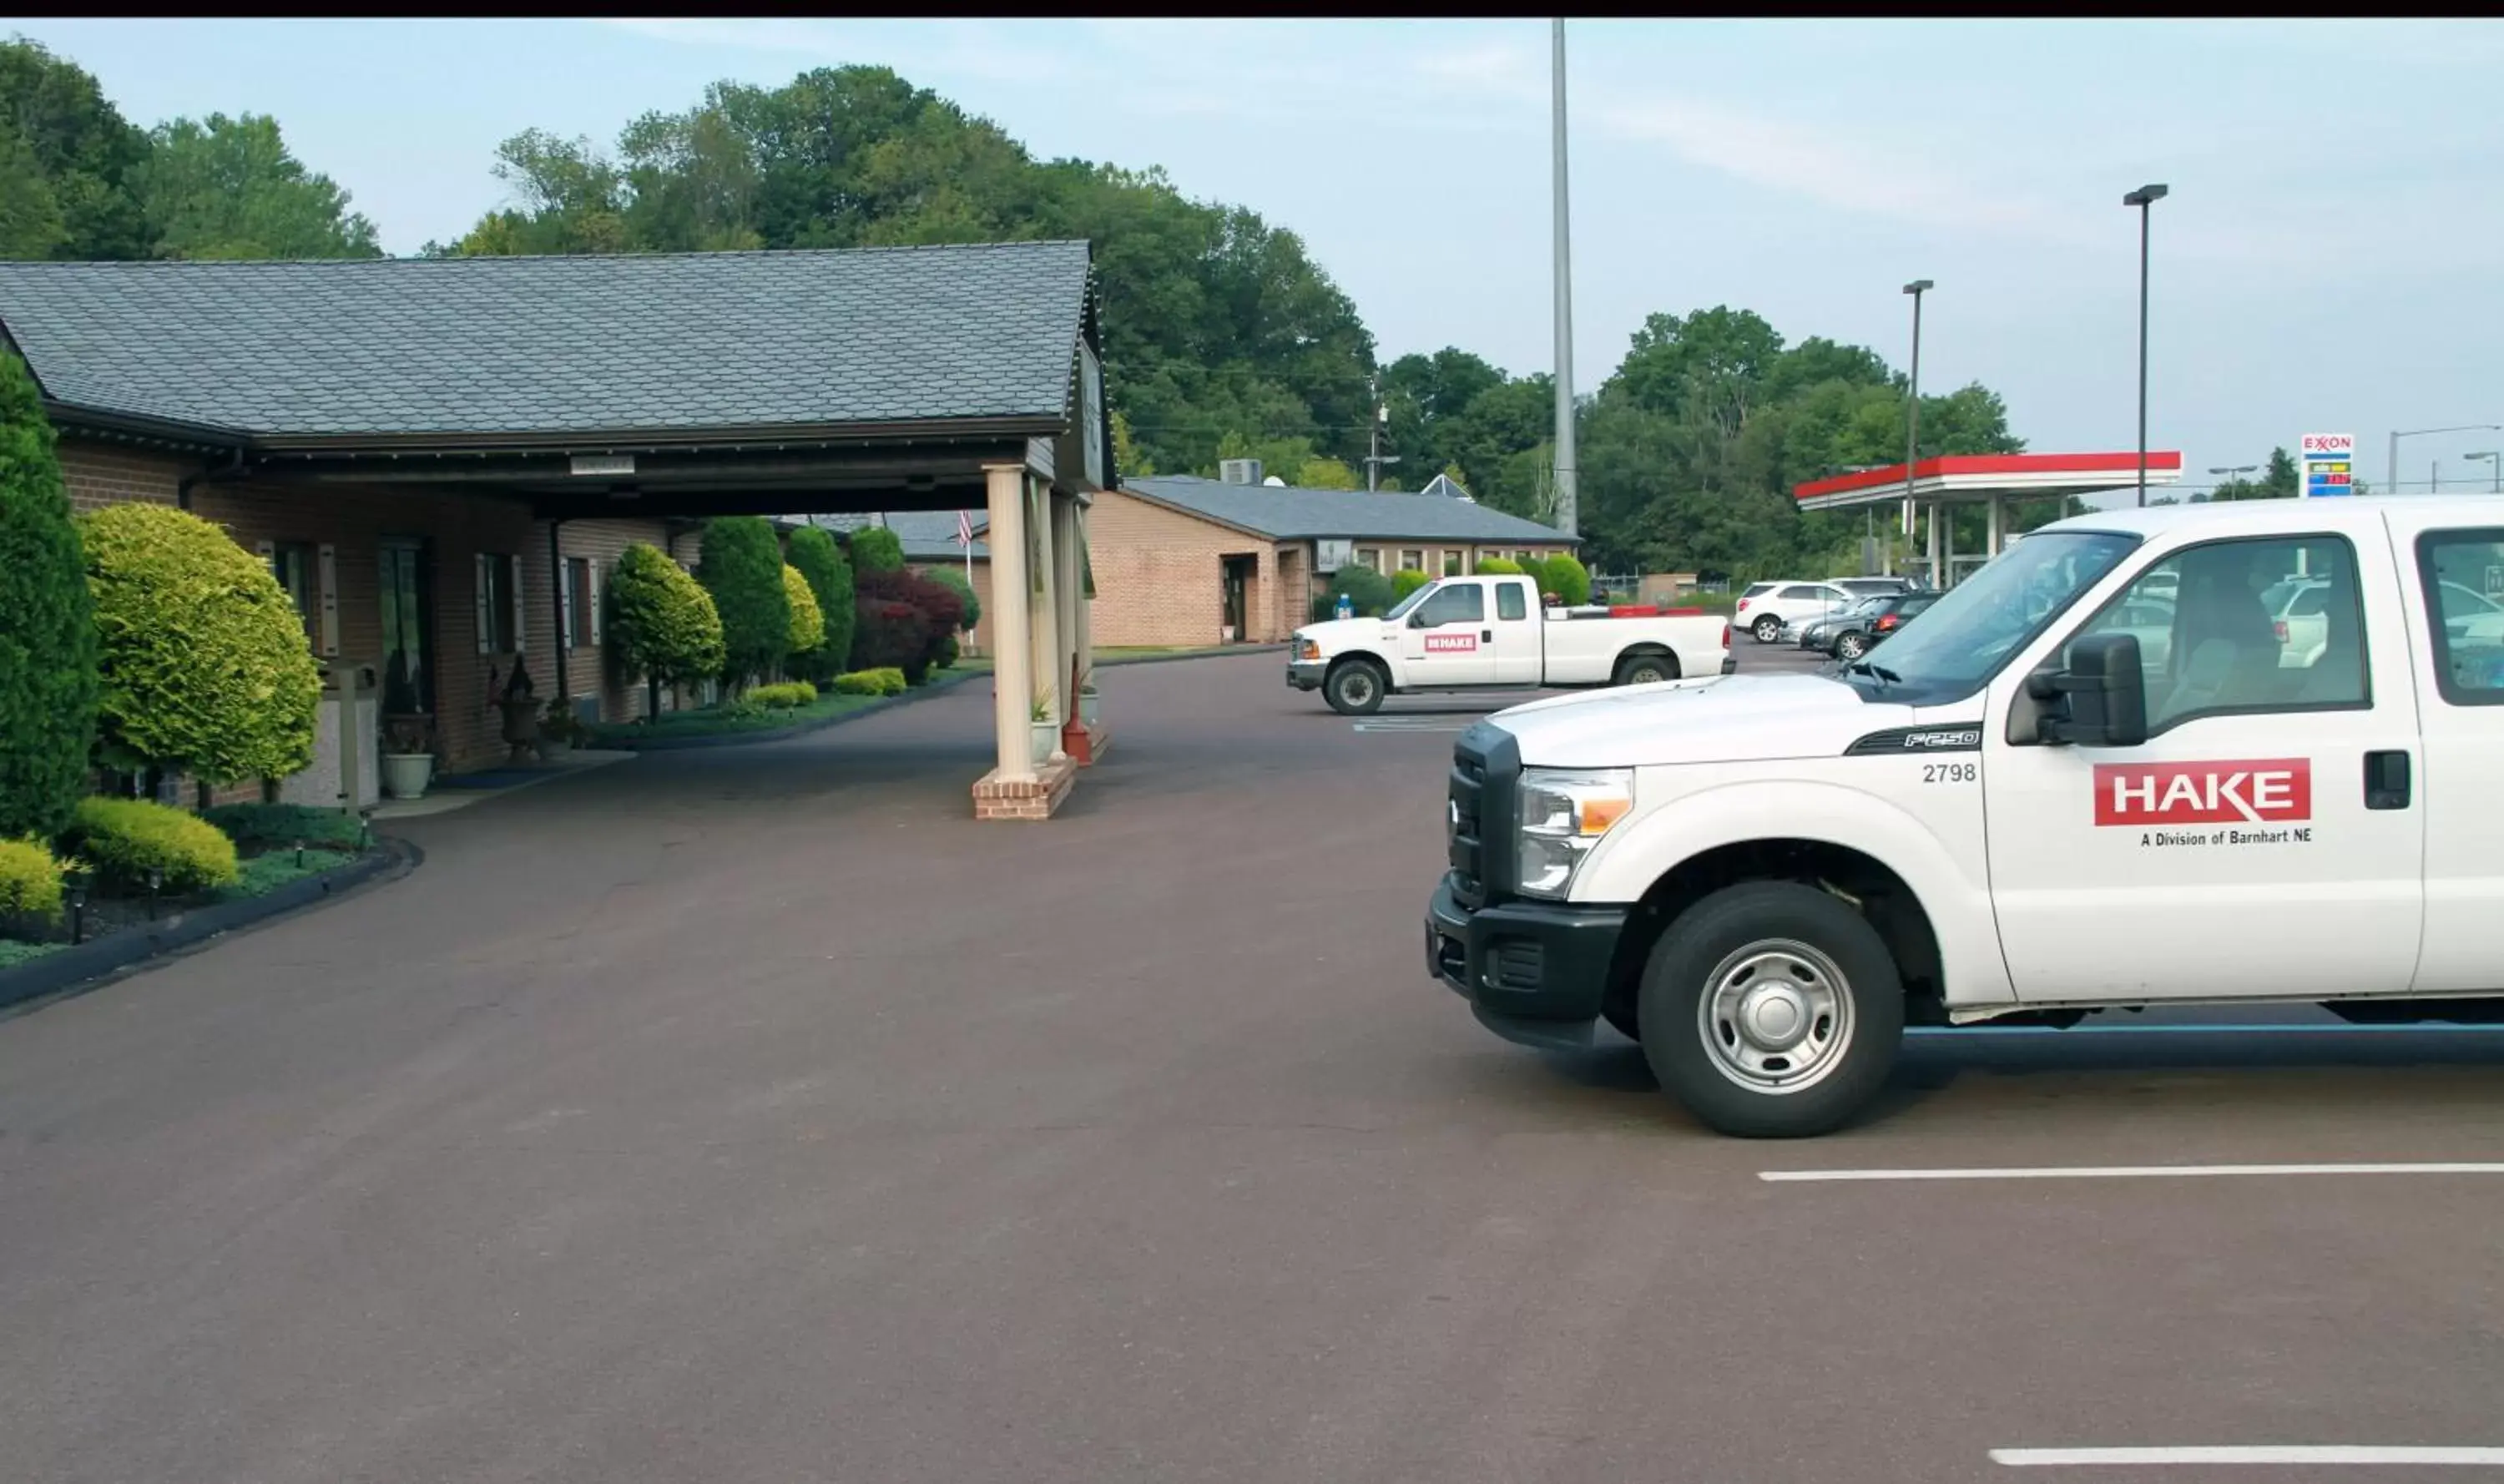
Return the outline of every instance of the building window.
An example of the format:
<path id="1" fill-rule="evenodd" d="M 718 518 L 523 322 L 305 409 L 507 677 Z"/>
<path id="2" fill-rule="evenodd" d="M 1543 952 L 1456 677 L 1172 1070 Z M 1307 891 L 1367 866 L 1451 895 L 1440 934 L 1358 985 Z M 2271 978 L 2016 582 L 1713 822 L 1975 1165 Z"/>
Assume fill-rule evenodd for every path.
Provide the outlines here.
<path id="1" fill-rule="evenodd" d="M 1381 551 L 1377 548 L 1361 548 L 1356 553 L 1357 563 L 1364 568 L 1379 572 L 1381 569 Z"/>
<path id="2" fill-rule="evenodd" d="M 592 563 L 588 558 L 573 557 L 564 561 L 565 590 L 563 594 L 566 622 L 565 644 L 570 649 L 585 648 L 597 642 L 594 630 Z"/>
<path id="3" fill-rule="evenodd" d="M 1400 568 L 1404 570 L 1424 570 L 1424 551 L 1419 548 L 1406 548 L 1401 551 Z"/>
<path id="4" fill-rule="evenodd" d="M 1463 570 L 1463 551 L 1447 549 L 1442 553 L 1442 574 L 1447 577 L 1461 575 Z"/>
<path id="5" fill-rule="evenodd" d="M 312 547 L 303 543 L 277 543 L 270 548 L 269 561 L 273 575 L 293 603 L 306 633 L 308 644 L 313 643 L 317 619 L 316 596 L 312 570 Z"/>
<path id="6" fill-rule="evenodd" d="M 479 653 L 519 653 L 523 644 L 519 558 L 511 555 L 479 553 L 475 557 L 475 619 Z"/>

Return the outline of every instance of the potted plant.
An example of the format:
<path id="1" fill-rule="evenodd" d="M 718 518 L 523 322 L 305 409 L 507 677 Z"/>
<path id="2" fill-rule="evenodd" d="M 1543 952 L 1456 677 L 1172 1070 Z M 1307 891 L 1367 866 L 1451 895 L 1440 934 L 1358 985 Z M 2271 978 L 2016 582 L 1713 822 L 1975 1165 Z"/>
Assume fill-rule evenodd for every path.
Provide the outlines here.
<path id="1" fill-rule="evenodd" d="M 1034 699 L 1030 710 L 1031 762 L 1038 768 L 1047 763 L 1059 741 L 1059 732 L 1051 720 L 1051 694 L 1047 691 Z"/>
<path id="2" fill-rule="evenodd" d="M 403 714 L 391 717 L 387 724 L 381 767 L 383 792 L 394 799 L 410 800 L 422 797 L 429 786 L 435 762 L 430 743 L 428 718 L 422 714 Z"/>
<path id="3" fill-rule="evenodd" d="M 1078 689 L 1079 707 L 1078 714 L 1080 723 L 1092 732 L 1098 723 L 1098 694 L 1091 672 L 1081 678 Z"/>

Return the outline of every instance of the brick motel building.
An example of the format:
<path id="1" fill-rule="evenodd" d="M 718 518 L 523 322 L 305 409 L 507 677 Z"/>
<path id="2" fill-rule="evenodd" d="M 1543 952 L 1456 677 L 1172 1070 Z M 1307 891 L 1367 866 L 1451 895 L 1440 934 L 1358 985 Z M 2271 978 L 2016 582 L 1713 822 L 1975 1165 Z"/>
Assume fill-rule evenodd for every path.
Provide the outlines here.
<path id="1" fill-rule="evenodd" d="M 693 566 L 699 522 L 716 514 L 848 516 L 889 510 L 953 524 L 961 507 L 1013 535 L 1005 556 L 1030 602 L 984 621 L 1018 652 L 998 657 L 997 765 L 974 789 L 978 815 L 1036 818 L 1065 796 L 1076 767 L 1060 747 L 1040 766 L 1029 756 L 1029 704 L 1045 698 L 1057 724 L 1075 712 L 1064 675 L 1091 668 L 1082 604 L 1071 603 L 1092 498 L 1113 480 L 1090 249 L 1084 241 L 838 251 L 300 262 L 0 262 L 0 329 L 39 381 L 76 506 L 153 500 L 191 509 L 263 555 L 295 600 L 327 676 L 320 757 L 281 797 L 336 804 L 342 697 L 367 687 L 346 732 L 370 750 L 382 734 L 423 737 L 444 774 L 492 765 L 505 754 L 492 699 L 515 667 L 588 720 L 639 716 L 644 690 L 605 655 L 602 592 L 619 552 L 640 539 Z"/>
<path id="2" fill-rule="evenodd" d="M 1407 568 L 1437 576 L 1470 573 L 1483 558 L 1541 558 L 1577 549 L 1579 537 L 1478 504 L 1440 475 L 1422 494 L 1370 493 L 1265 484 L 1257 462 L 1243 461 L 1231 480 L 1184 476 L 1140 477 L 1096 495 L 1091 508 L 1092 559 L 1098 593 L 1088 605 L 1092 637 L 1106 646 L 1190 646 L 1281 642 L 1304 623 L 1340 567 L 1363 566 L 1387 575 Z M 954 515 L 890 516 L 909 563 L 965 569 Z M 972 581 L 988 614 L 990 578 L 982 517 L 976 514 Z M 973 638 L 988 643 L 988 615 Z"/>

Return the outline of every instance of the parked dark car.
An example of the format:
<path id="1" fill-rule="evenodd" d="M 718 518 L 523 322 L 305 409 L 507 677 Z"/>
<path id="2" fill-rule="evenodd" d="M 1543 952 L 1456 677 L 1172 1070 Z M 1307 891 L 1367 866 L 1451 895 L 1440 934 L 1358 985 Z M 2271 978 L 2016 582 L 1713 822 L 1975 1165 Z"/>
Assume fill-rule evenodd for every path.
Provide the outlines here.
<path id="1" fill-rule="evenodd" d="M 1871 607 L 1855 611 L 1851 622 L 1835 626 L 1826 651 L 1847 662 L 1857 660 L 1937 601 L 1939 594 L 1923 590 L 1892 598 Z"/>

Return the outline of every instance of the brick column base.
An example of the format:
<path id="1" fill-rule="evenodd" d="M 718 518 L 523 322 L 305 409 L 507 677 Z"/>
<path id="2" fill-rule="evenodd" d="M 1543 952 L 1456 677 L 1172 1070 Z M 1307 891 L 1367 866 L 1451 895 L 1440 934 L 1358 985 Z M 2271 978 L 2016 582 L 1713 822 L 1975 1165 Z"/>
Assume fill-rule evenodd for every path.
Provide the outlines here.
<path id="1" fill-rule="evenodd" d="M 1074 758 L 1063 757 L 1041 766 L 1034 780 L 1003 780 L 994 773 L 987 774 L 972 786 L 974 815 L 977 820 L 1047 820 L 1069 795 L 1079 765 Z"/>

